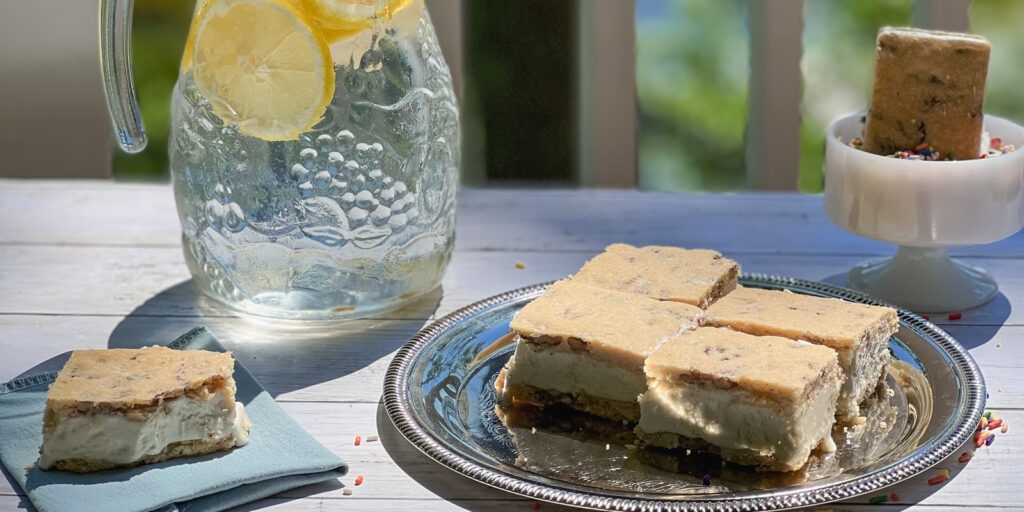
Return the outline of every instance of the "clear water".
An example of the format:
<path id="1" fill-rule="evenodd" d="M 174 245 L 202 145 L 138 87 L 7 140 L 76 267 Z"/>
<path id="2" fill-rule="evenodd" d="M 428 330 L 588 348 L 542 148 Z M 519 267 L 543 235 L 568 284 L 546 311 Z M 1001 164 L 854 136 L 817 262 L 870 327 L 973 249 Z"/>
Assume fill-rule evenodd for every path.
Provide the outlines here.
<path id="1" fill-rule="evenodd" d="M 237 128 L 220 120 L 196 88 L 190 71 L 181 75 L 172 95 L 171 168 L 187 263 L 201 291 L 247 313 L 283 318 L 330 319 L 374 315 L 435 288 L 445 271 L 453 247 L 455 195 L 460 151 L 457 108 L 450 77 L 422 2 L 416 2 L 396 15 L 391 24 L 332 45 L 335 62 L 336 92 L 323 121 L 293 141 L 271 142 L 240 134 Z"/>

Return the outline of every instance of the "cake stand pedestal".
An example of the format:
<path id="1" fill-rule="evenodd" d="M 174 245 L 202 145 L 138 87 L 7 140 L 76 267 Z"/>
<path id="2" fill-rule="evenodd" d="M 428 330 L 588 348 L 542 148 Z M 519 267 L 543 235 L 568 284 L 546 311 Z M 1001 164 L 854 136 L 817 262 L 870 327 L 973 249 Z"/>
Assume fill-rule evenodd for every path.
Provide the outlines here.
<path id="1" fill-rule="evenodd" d="M 912 161 L 877 155 L 851 147 L 846 142 L 861 135 L 861 113 L 837 119 L 828 129 L 825 159 L 825 209 L 829 219 L 842 229 L 865 238 L 898 245 L 899 249 L 893 257 L 859 263 L 850 270 L 847 285 L 898 306 L 917 312 L 955 312 L 979 306 L 996 297 L 998 285 L 986 271 L 949 258 L 948 248 L 991 243 L 1012 235 L 1024 227 L 1024 149 L 989 158 L 957 161 Z M 1024 148 L 1024 128 L 1007 120 L 985 115 L 984 126 L 989 133 L 1018 148 Z"/>
<path id="2" fill-rule="evenodd" d="M 894 256 L 866 261 L 854 266 L 849 272 L 847 286 L 914 311 L 924 312 L 959 311 L 980 306 L 995 297 L 999 288 L 994 279 L 983 269 L 971 266 L 949 257 L 947 248 L 925 248 L 900 246 Z"/>

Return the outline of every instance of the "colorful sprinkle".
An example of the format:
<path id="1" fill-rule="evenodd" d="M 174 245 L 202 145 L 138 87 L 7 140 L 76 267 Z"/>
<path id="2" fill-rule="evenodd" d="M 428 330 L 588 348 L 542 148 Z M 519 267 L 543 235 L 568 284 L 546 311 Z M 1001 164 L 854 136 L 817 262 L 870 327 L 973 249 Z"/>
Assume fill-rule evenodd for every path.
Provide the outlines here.
<path id="1" fill-rule="evenodd" d="M 1006 433 L 1008 430 L 1008 424 L 1004 422 L 1000 429 L 1001 434 L 1002 433 Z"/>
<path id="2" fill-rule="evenodd" d="M 936 485 L 941 483 L 948 479 L 947 478 L 947 477 L 943 475 L 938 475 L 938 476 L 931 478 L 926 482 L 930 485 Z"/>
<path id="3" fill-rule="evenodd" d="M 527 266 L 523 263 L 518 261 L 516 261 L 514 265 L 516 269 L 525 269 L 526 267 Z"/>
<path id="4" fill-rule="evenodd" d="M 1001 419 L 995 419 L 995 420 L 988 423 L 987 427 L 989 430 L 993 430 L 999 427 L 1003 424 L 1003 420 Z"/>
<path id="5" fill-rule="evenodd" d="M 930 145 L 926 142 L 922 142 L 922 143 L 915 147 L 915 151 L 921 151 L 927 149 Z"/>
<path id="6" fill-rule="evenodd" d="M 958 459 L 959 463 L 964 463 L 971 459 L 971 453 L 969 452 L 964 452 Z"/>
<path id="7" fill-rule="evenodd" d="M 706 486 L 710 486 L 711 481 L 711 477 L 710 474 L 706 474 L 702 477 L 703 485 Z"/>
<path id="8" fill-rule="evenodd" d="M 952 313 L 948 315 L 948 319 L 951 320 L 958 320 L 962 318 L 962 314 L 960 313 Z"/>
<path id="9" fill-rule="evenodd" d="M 356 436 L 354 441 L 354 445 L 357 446 L 359 446 L 360 445 L 362 440 L 361 436 Z"/>
<path id="10" fill-rule="evenodd" d="M 350 488 L 344 488 L 343 491 L 343 495 L 347 496 L 351 496 L 353 494 L 353 490 Z"/>
<path id="11" fill-rule="evenodd" d="M 993 435 L 988 436 L 986 440 L 985 441 L 985 445 L 987 446 L 991 445 L 994 441 L 995 437 L 994 433 Z"/>
<path id="12" fill-rule="evenodd" d="M 361 474 L 360 476 L 357 476 L 354 482 L 356 486 L 358 486 L 362 484 L 364 480 L 364 478 Z"/>
<path id="13" fill-rule="evenodd" d="M 990 418 L 992 414 L 991 411 L 987 411 L 984 413 L 984 417 L 987 419 Z"/>
<path id="14" fill-rule="evenodd" d="M 979 423 L 978 429 L 985 429 L 988 425 L 988 418 L 983 416 L 980 420 Z"/>
<path id="15" fill-rule="evenodd" d="M 375 435 L 369 435 L 371 436 L 367 436 L 366 441 L 369 442 L 376 442 L 379 440 L 379 436 Z"/>
<path id="16" fill-rule="evenodd" d="M 930 317 L 927 315 L 922 315 L 922 316 L 925 320 L 930 321 Z"/>
<path id="17" fill-rule="evenodd" d="M 879 495 L 881 496 L 876 496 L 869 499 L 869 504 L 877 504 L 884 503 L 888 501 L 888 497 L 884 495 Z"/>
<path id="18" fill-rule="evenodd" d="M 532 506 L 533 510 L 538 510 L 542 507 L 541 506 L 540 502 L 534 502 Z"/>
<path id="19" fill-rule="evenodd" d="M 890 500 L 894 502 L 898 502 L 899 500 L 899 495 L 893 492 L 894 493 L 890 493 L 890 497 L 889 495 Z"/>

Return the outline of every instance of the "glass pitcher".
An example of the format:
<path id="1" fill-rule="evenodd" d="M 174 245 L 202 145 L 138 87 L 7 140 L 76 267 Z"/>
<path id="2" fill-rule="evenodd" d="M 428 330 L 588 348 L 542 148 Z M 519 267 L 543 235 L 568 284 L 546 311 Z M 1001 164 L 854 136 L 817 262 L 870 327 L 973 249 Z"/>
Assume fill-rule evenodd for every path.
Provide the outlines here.
<path id="1" fill-rule="evenodd" d="M 263 316 L 302 319 L 339 319 L 376 315 L 436 288 L 442 277 L 454 244 L 454 211 L 460 151 L 458 111 L 450 76 L 423 0 L 200 0 L 196 8 L 171 103 L 170 165 L 186 260 L 197 287 L 204 293 L 242 312 Z M 121 146 L 130 153 L 143 149 L 145 141 L 132 82 L 129 46 L 132 0 L 101 0 L 101 62 L 108 104 Z"/>

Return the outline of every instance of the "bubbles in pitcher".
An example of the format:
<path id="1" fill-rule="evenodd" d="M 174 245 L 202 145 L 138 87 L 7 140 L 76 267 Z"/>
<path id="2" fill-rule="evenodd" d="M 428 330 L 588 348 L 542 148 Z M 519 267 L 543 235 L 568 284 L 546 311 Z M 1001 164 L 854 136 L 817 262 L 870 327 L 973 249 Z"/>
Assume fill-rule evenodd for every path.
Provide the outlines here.
<path id="1" fill-rule="evenodd" d="M 335 58 L 335 90 L 322 121 L 293 140 L 272 142 L 244 134 L 237 125 L 225 124 L 200 92 L 190 71 L 181 75 L 172 98 L 171 168 L 189 265 L 200 288 L 228 304 L 256 314 L 300 318 L 325 318 L 368 315 L 435 287 L 442 276 L 452 250 L 459 147 L 458 114 L 450 78 L 426 12 L 420 8 L 405 16 L 418 16 L 407 30 L 378 28 L 371 37 L 356 37 L 360 58 Z"/>

